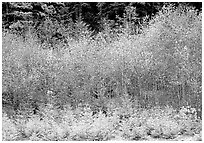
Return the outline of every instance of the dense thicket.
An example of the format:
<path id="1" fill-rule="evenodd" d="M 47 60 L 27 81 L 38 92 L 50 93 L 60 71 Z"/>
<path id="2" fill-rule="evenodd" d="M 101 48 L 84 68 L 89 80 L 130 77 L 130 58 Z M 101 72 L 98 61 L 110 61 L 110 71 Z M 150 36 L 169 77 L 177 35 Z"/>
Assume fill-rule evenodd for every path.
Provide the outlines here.
<path id="1" fill-rule="evenodd" d="M 3 105 L 2 128 L 2 140 L 18 140 L 49 141 L 85 140 L 89 141 L 126 140 L 202 140 L 202 53 L 202 20 L 201 3 L 101 3 L 86 3 L 34 2 L 30 3 L 22 2 L 3 2 L 3 7 L 2 57 L 2 101 Z"/>
<path id="2" fill-rule="evenodd" d="M 201 113 L 202 98 L 201 89 L 202 83 L 201 76 L 202 72 L 201 67 L 202 57 L 201 55 L 202 43 L 201 37 L 202 33 L 202 13 L 197 10 L 193 7 L 187 6 L 193 3 L 176 4 L 171 5 L 164 3 L 56 3 L 41 2 L 35 3 L 13 3 L 3 3 L 3 26 L 4 30 L 3 34 L 2 55 L 3 103 L 12 105 L 16 111 L 26 109 L 39 110 L 40 106 L 43 106 L 49 103 L 56 107 L 63 108 L 64 105 L 70 104 L 74 108 L 81 103 L 86 103 L 94 106 L 94 110 L 99 108 L 105 111 L 112 110 L 117 107 L 122 106 L 129 109 L 141 107 L 147 108 L 157 106 L 170 105 L 177 108 L 184 105 L 190 105 L 194 107 Z M 131 114 L 131 109 L 123 113 L 126 114 Z M 201 3 L 194 3 L 199 7 Z"/>

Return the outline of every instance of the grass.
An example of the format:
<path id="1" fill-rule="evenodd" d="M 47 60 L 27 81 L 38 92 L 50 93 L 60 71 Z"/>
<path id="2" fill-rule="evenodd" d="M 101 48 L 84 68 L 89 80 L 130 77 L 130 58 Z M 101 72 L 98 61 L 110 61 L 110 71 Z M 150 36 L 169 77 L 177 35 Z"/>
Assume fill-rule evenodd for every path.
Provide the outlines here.
<path id="1" fill-rule="evenodd" d="M 201 13 L 197 14 L 195 10 L 188 8 L 184 9 L 180 8 L 176 9 L 170 6 L 165 8 L 150 21 L 148 26 L 144 28 L 141 34 L 133 35 L 128 35 L 125 32 L 119 35 L 115 34 L 113 39 L 105 32 L 100 33 L 94 37 L 85 37 L 79 40 L 70 42 L 69 45 L 65 45 L 59 44 L 60 48 L 53 49 L 47 45 L 42 45 L 37 42 L 37 38 L 31 34 L 24 40 L 17 36 L 8 32 L 3 32 L 2 43 L 2 101 L 3 99 L 2 134 L 3 140 L 61 141 L 70 140 L 95 141 L 118 140 L 150 140 L 159 139 L 170 140 L 177 139 L 178 135 L 197 136 L 199 137 L 193 140 L 201 140 L 200 134 L 202 129 L 201 121 L 202 93 L 200 92 L 201 82 L 201 51 L 202 47 L 201 32 Z M 176 85 L 175 80 L 181 83 Z M 149 93 L 144 96 L 142 92 Z M 182 75 L 182 79 L 177 77 Z"/>

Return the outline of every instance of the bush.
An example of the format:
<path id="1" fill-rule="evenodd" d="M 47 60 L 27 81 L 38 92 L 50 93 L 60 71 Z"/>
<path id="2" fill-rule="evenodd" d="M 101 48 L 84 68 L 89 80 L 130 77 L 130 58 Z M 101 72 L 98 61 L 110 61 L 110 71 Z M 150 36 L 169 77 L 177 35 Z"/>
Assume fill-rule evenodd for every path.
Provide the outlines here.
<path id="1" fill-rule="evenodd" d="M 17 130 L 16 126 L 12 120 L 8 118 L 6 114 L 4 112 L 2 115 L 2 140 L 5 141 L 14 141 L 18 140 L 19 135 L 18 128 Z"/>

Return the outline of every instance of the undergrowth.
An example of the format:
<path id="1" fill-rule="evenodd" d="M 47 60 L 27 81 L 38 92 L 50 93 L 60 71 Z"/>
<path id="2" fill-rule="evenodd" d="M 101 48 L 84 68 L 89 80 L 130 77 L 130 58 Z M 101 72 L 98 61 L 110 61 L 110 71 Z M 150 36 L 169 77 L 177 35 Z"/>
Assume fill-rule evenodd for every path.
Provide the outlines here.
<path id="1" fill-rule="evenodd" d="M 76 112 L 81 109 L 72 110 L 69 107 L 65 110 L 61 111 L 61 115 L 57 114 L 53 115 L 53 113 L 58 111 L 48 109 L 45 116 L 35 115 L 25 119 L 26 118 L 20 120 L 22 121 L 9 119 L 6 115 L 3 115 L 3 140 L 13 140 L 52 141 L 79 140 L 86 141 L 84 140 L 95 141 L 105 141 L 114 139 L 120 136 L 122 140 L 145 140 L 150 136 L 153 138 L 174 139 L 179 135 L 188 135 L 192 136 L 201 132 L 201 121 L 192 113 L 183 112 L 184 107 L 178 112 L 171 107 L 168 106 L 162 109 L 159 107 L 152 109 L 147 110 L 141 109 L 135 109 L 135 113 L 127 117 L 124 117 L 123 113 L 116 112 L 111 115 L 104 115 L 101 111 L 94 115 L 88 106 L 83 108 L 84 112 Z"/>

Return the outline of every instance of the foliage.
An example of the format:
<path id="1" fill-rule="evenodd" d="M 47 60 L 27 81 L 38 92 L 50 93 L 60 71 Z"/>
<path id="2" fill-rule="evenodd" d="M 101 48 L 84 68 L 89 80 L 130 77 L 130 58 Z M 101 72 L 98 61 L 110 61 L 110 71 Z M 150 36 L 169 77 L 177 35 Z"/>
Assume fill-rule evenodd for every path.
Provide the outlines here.
<path id="1" fill-rule="evenodd" d="M 144 19 L 140 26 L 140 32 L 135 32 L 135 26 L 139 20 L 134 3 L 111 3 L 111 7 L 117 7 L 115 11 L 125 8 L 124 15 L 117 18 L 121 21 L 116 22 L 107 18 L 100 17 L 101 31 L 97 34 L 90 31 L 89 26 L 83 20 L 82 10 L 93 6 L 92 4 L 80 3 L 12 3 L 10 6 L 28 11 L 32 9 L 40 9 L 36 12 L 45 13 L 45 19 L 40 22 L 36 31 L 26 29 L 23 37 L 13 31 L 3 31 L 2 38 L 2 88 L 3 110 L 9 115 L 2 118 L 9 119 L 5 123 L 15 120 L 8 128 L 4 125 L 4 140 L 15 140 L 19 139 L 34 140 L 117 140 L 145 140 L 149 138 L 160 138 L 167 139 L 174 138 L 179 134 L 193 135 L 201 132 L 200 121 L 202 109 L 201 75 L 202 71 L 201 40 L 201 18 L 202 13 L 191 7 L 181 6 L 176 7 L 172 5 L 164 6 L 159 13 L 150 19 Z M 72 5 L 76 5 L 72 10 L 75 16 L 75 20 L 62 22 L 56 18 L 61 8 L 68 8 Z M 98 6 L 100 12 L 109 11 L 108 2 Z M 7 109 L 11 107 L 12 112 Z M 7 135 L 11 132 L 11 136 Z"/>
<path id="2" fill-rule="evenodd" d="M 14 123 L 11 119 L 10 120 L 4 112 L 2 115 L 2 140 L 5 141 L 13 141 L 17 140 L 17 139 L 19 135 L 18 131 Z"/>
<path id="3" fill-rule="evenodd" d="M 157 108 L 149 110 L 135 110 L 135 113 L 126 118 L 119 118 L 123 113 L 118 111 L 109 116 L 107 116 L 101 112 L 97 113 L 96 115 L 92 115 L 90 108 L 86 105 L 83 107 L 79 107 L 78 109 L 74 110 L 67 106 L 65 110 L 61 110 L 57 116 L 52 113 L 57 109 L 51 110 L 49 106 L 44 109 L 48 112 L 41 117 L 35 115 L 24 121 L 20 120 L 13 121 L 4 116 L 3 129 L 3 134 L 4 140 L 17 140 L 48 141 L 82 140 L 93 141 L 99 141 L 116 140 L 120 135 L 120 140 L 146 140 L 150 136 L 153 140 L 154 138 L 173 139 L 180 135 L 192 135 L 200 133 L 201 129 L 201 123 L 198 119 L 188 118 L 184 118 L 181 114 L 184 108 L 177 112 L 171 107 L 166 107 L 165 109 Z M 81 110 L 80 112 L 76 110 Z M 7 126 L 7 121 L 9 123 Z"/>
<path id="4" fill-rule="evenodd" d="M 30 104 L 45 104 L 49 102 L 47 91 L 54 91 L 51 98 L 53 106 L 60 106 L 69 103 L 73 106 L 77 106 L 79 102 L 86 102 L 91 103 L 101 108 L 107 106 L 106 100 L 113 98 L 120 98 L 125 95 L 134 102 L 138 102 L 140 106 L 148 107 L 151 102 L 156 104 L 167 101 L 167 104 L 183 105 L 192 103 L 194 104 L 200 100 L 201 96 L 199 89 L 201 85 L 201 56 L 199 51 L 201 50 L 201 34 L 200 30 L 201 14 L 197 13 L 194 9 L 180 6 L 178 9 L 172 6 L 162 8 L 161 12 L 152 19 L 147 27 L 143 29 L 143 33 L 138 35 L 129 35 L 124 29 L 123 33 L 111 33 L 112 29 L 107 29 L 93 37 L 83 22 L 78 22 L 77 29 L 72 30 L 79 35 L 77 38 L 69 41 L 69 45 L 62 45 L 60 42 L 55 45 L 39 45 L 36 38 L 31 33 L 27 33 L 26 40 L 7 32 L 3 34 L 3 84 L 6 90 L 4 97 L 11 96 L 11 102 L 18 108 L 22 106 L 27 106 L 26 103 Z M 51 31 L 52 27 L 59 27 L 51 24 L 47 31 Z M 159 92 L 163 93 L 159 96 L 156 96 Z M 200 103 L 198 107 L 196 104 L 197 111 L 200 107 Z M 148 95 L 142 93 L 147 91 Z M 53 34 L 46 34 L 47 37 Z M 183 21 L 190 21 L 187 23 Z M 64 48 L 57 48 L 61 46 Z"/>
<path id="5" fill-rule="evenodd" d="M 134 26 L 138 27 L 143 20 L 144 17 L 150 17 L 146 20 L 148 20 L 160 10 L 166 3 L 160 2 L 144 2 L 146 3 L 138 2 L 114 2 L 108 3 L 96 2 L 92 3 L 86 2 L 2 2 L 2 12 L 3 28 L 11 30 L 15 33 L 20 35 L 24 37 L 27 30 L 31 29 L 35 31 L 39 35 L 39 39 L 45 42 L 50 42 L 50 38 L 54 38 L 52 37 L 63 39 L 63 40 L 67 38 L 67 33 L 59 29 L 65 29 L 62 27 L 70 28 L 72 34 L 73 34 L 72 30 L 76 26 L 75 23 L 82 22 L 89 26 L 89 28 L 97 33 L 104 30 L 103 19 L 111 20 L 120 25 L 125 25 L 125 23 L 120 24 L 121 22 L 118 17 L 124 21 L 130 23 L 135 23 L 130 27 L 134 29 Z M 200 10 L 202 4 L 198 3 L 173 3 L 176 5 L 180 4 L 187 5 L 192 5 Z M 49 34 L 46 41 L 44 35 L 48 32 Z M 49 27 L 54 27 L 54 29 L 49 29 L 52 31 L 48 31 Z M 131 15 L 136 15 L 131 18 L 127 18 Z M 48 29 L 44 28 L 47 24 Z M 61 35 L 56 37 L 56 33 L 57 34 Z M 131 9 L 135 9 L 132 12 Z M 59 27 L 57 28 L 53 26 Z"/>

